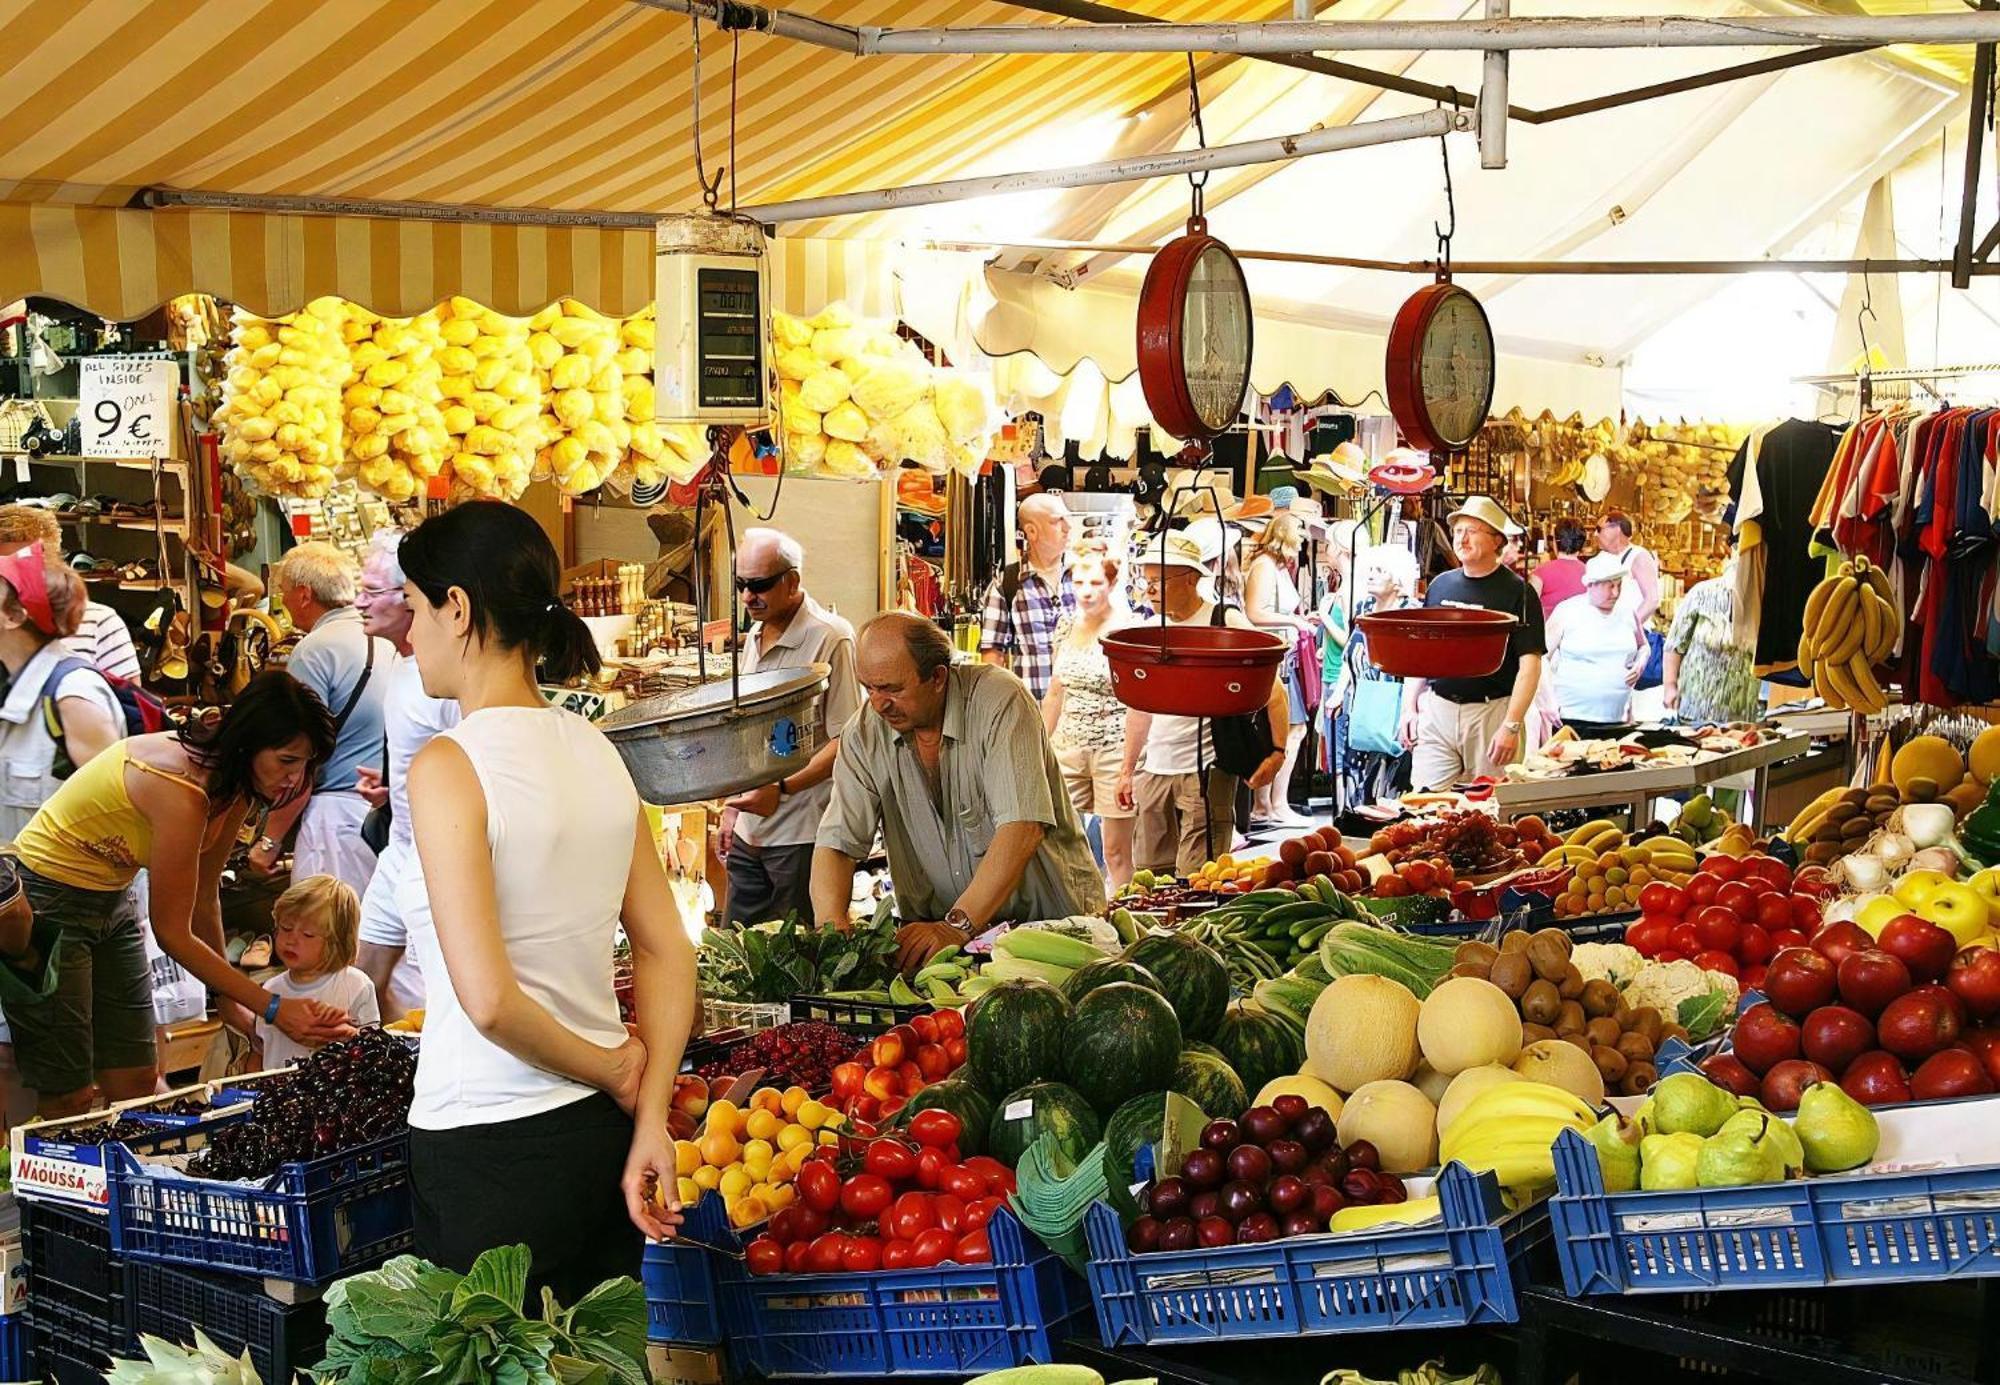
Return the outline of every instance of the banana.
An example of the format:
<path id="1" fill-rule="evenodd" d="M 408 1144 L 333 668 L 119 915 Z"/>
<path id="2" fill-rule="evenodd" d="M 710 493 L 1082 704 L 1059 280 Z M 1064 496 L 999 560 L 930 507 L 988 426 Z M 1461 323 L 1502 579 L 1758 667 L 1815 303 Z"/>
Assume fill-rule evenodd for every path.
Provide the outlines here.
<path id="1" fill-rule="evenodd" d="M 1845 620 L 1837 626 L 1823 627 L 1822 637 L 1815 639 L 1816 656 L 1819 660 L 1836 665 L 1846 664 L 1856 653 L 1861 651 L 1865 631 L 1856 600 L 1847 604 Z"/>
<path id="2" fill-rule="evenodd" d="M 1886 662 L 1893 654 L 1900 635 L 1900 619 L 1893 604 L 1875 595 L 1871 589 L 1870 598 L 1880 611 L 1880 625 L 1877 642 L 1868 646 L 1866 650 L 1872 663 Z"/>
<path id="3" fill-rule="evenodd" d="M 1858 580 L 1851 576 L 1840 577 L 1812 631 L 1815 647 L 1823 652 L 1837 648 L 1850 629 L 1858 629 L 1855 622 L 1855 608 L 1858 597 Z"/>
<path id="4" fill-rule="evenodd" d="M 1809 634 L 1818 628 L 1819 620 L 1838 582 L 1838 578 L 1827 578 L 1818 583 L 1809 595 L 1804 617 L 1803 628 Z"/>
<path id="5" fill-rule="evenodd" d="M 1830 700 L 1850 710 L 1863 711 L 1867 710 L 1865 698 L 1859 689 L 1854 685 L 1845 662 L 1826 661 L 1816 665 L 1816 674 L 1823 672 L 1827 684 L 1834 696 Z"/>
<path id="6" fill-rule="evenodd" d="M 1858 605 L 1862 628 L 1860 651 L 1865 655 L 1879 647 L 1882 631 L 1885 627 L 1887 612 L 1886 608 L 1869 588 L 1860 590 Z"/>
<path id="7" fill-rule="evenodd" d="M 1387 1223 L 1418 1223 L 1442 1216 L 1441 1202 L 1438 1196 L 1434 1195 L 1398 1203 L 1347 1206 L 1334 1213 L 1330 1221 L 1329 1230 L 1338 1233 L 1367 1229 Z"/>
<path id="8" fill-rule="evenodd" d="M 1842 801 L 1845 785 L 1838 785 L 1823 792 L 1799 811 L 1784 834 L 1787 839 L 1796 843 L 1808 839 L 1828 810 L 1837 802 Z"/>
<path id="9" fill-rule="evenodd" d="M 1849 674 L 1865 701 L 1864 710 L 1872 714 L 1882 711 L 1887 706 L 1887 696 L 1881 688 L 1866 654 L 1858 653 L 1850 662 L 1848 668 Z"/>
<path id="10" fill-rule="evenodd" d="M 1594 1123 L 1595 1115 L 1590 1106 L 1565 1089 L 1550 1084 L 1530 1081 L 1502 1083 L 1481 1094 L 1468 1104 L 1444 1133 L 1440 1153 L 1446 1156 L 1462 1146 L 1489 1120 L 1504 1129 L 1508 1123 L 1537 1119 L 1552 1119 L 1567 1122 L 1582 1122 L 1584 1126 Z"/>
<path id="11" fill-rule="evenodd" d="M 1801 634 L 1797 652 L 1797 662 L 1802 667 L 1809 667 L 1814 660 L 1815 650 L 1809 628 Z"/>
<path id="12" fill-rule="evenodd" d="M 1815 693 L 1830 707 L 1837 707 L 1841 705 L 1837 695 L 1826 677 L 1827 663 L 1822 659 L 1816 659 L 1809 670 Z"/>
<path id="13" fill-rule="evenodd" d="M 1887 573 L 1877 566 L 1869 565 L 1862 574 L 1871 589 L 1893 613 L 1897 609 L 1893 587 Z"/>
<path id="14" fill-rule="evenodd" d="M 1604 834 L 1619 832 L 1617 826 L 1608 819 L 1598 819 L 1589 821 L 1575 829 L 1565 840 L 1565 844 L 1574 845 L 1587 845 Z"/>

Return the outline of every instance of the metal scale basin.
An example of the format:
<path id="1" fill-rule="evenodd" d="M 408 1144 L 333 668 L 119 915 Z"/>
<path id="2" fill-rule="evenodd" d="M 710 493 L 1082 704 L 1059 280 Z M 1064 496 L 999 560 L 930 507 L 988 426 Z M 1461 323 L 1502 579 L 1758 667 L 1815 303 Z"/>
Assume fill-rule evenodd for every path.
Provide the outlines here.
<path id="1" fill-rule="evenodd" d="M 780 669 L 741 675 L 734 698 L 728 676 L 635 703 L 598 722 L 624 761 L 642 799 L 655 805 L 670 806 L 715 799 L 774 782 L 805 766 L 817 749 L 818 703 L 828 685 L 831 669 L 824 663 L 805 669 Z"/>

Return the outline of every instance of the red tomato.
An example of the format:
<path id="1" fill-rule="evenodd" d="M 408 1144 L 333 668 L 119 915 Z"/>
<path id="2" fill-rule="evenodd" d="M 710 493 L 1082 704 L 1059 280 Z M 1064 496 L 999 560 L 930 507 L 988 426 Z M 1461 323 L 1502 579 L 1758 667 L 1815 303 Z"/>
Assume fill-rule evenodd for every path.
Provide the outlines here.
<path id="1" fill-rule="evenodd" d="M 810 1243 L 805 1241 L 795 1241 L 784 1247 L 784 1270 L 788 1273 L 802 1273 L 807 1270 L 810 1251 Z"/>
<path id="2" fill-rule="evenodd" d="M 767 1275 L 781 1272 L 784 1266 L 785 1248 L 771 1235 L 756 1237 L 745 1249 L 745 1258 L 748 1272 L 753 1275 Z"/>
<path id="3" fill-rule="evenodd" d="M 913 1268 L 929 1268 L 942 1263 L 955 1249 L 959 1237 L 941 1228 L 933 1227 L 916 1236 L 910 1263 Z"/>
<path id="4" fill-rule="evenodd" d="M 966 1204 L 964 1200 L 948 1193 L 942 1193 L 935 1198 L 934 1211 L 939 1227 L 955 1234 L 961 1231 Z"/>
<path id="5" fill-rule="evenodd" d="M 989 1237 L 985 1227 L 980 1227 L 961 1237 L 956 1244 L 952 1257 L 958 1263 L 967 1265 L 992 1263 L 993 1255 Z"/>
<path id="6" fill-rule="evenodd" d="M 1013 1171 L 989 1156 L 978 1155 L 964 1161 L 965 1167 L 977 1171 L 986 1179 L 989 1193 L 1003 1196 L 1015 1192 L 1015 1176 Z"/>
<path id="7" fill-rule="evenodd" d="M 961 1034 L 947 1039 L 944 1044 L 945 1052 L 954 1069 L 964 1064 L 969 1054 L 968 1042 Z"/>
<path id="8" fill-rule="evenodd" d="M 1718 889 L 1715 903 L 1730 910 L 1742 923 L 1757 922 L 1757 896 L 1750 886 L 1739 879 L 1729 879 Z"/>
<path id="9" fill-rule="evenodd" d="M 914 1248 L 912 1242 L 905 1240 L 890 1240 L 885 1244 L 882 1255 L 882 1268 L 892 1270 L 910 1267 Z"/>
<path id="10" fill-rule="evenodd" d="M 1790 898 L 1791 926 L 1809 935 L 1817 931 L 1823 921 L 1819 901 L 1811 895 L 1794 893 Z"/>
<path id="11" fill-rule="evenodd" d="M 970 1231 L 982 1229 L 987 1225 L 994 1214 L 1003 1204 L 1003 1199 L 996 1197 L 985 1197 L 968 1203 L 962 1225 L 965 1230 Z"/>
<path id="12" fill-rule="evenodd" d="M 970 1204 L 987 1196 L 987 1180 L 981 1172 L 962 1166 L 947 1167 L 938 1186 L 941 1190 Z"/>
<path id="13" fill-rule="evenodd" d="M 872 1236 L 856 1236 L 849 1238 L 843 1250 L 842 1267 L 845 1271 L 855 1272 L 872 1271 L 881 1268 L 883 1263 L 883 1247 L 880 1238 Z"/>
<path id="14" fill-rule="evenodd" d="M 1683 922 L 1672 929 L 1670 936 L 1670 950 L 1686 956 L 1702 950 L 1698 932 L 1692 923 Z"/>
<path id="15" fill-rule="evenodd" d="M 1749 859 L 1748 873 L 1768 883 L 1781 892 L 1788 892 L 1793 884 L 1793 874 L 1790 868 L 1775 858 L 1760 855 Z"/>
<path id="16" fill-rule="evenodd" d="M 797 1228 L 800 1216 L 807 1210 L 802 1204 L 794 1203 L 780 1209 L 771 1216 L 768 1225 L 768 1235 L 781 1246 L 799 1238 Z"/>
<path id="17" fill-rule="evenodd" d="M 849 1114 L 861 1123 L 874 1122 L 880 1115 L 880 1102 L 873 1096 L 864 1095 L 855 1099 Z"/>
<path id="18" fill-rule="evenodd" d="M 1631 925 L 1624 940 L 1644 957 L 1651 959 L 1667 945 L 1675 922 L 1666 917 L 1649 915 Z"/>
<path id="19" fill-rule="evenodd" d="M 1694 930 L 1703 950 L 1734 951 L 1740 939 L 1743 926 L 1731 910 L 1718 903 L 1703 908 L 1694 918 Z"/>
<path id="20" fill-rule="evenodd" d="M 1738 963 L 1734 955 L 1725 951 L 1712 950 L 1702 952 L 1694 958 L 1696 965 L 1706 970 L 1724 973 L 1736 978 L 1739 973 Z"/>
<path id="21" fill-rule="evenodd" d="M 938 1226 L 933 1196 L 923 1192 L 906 1192 L 895 1199 L 882 1222 L 882 1228 L 889 1235 L 904 1239 L 915 1240 L 919 1234 Z"/>
<path id="22" fill-rule="evenodd" d="M 919 1154 L 916 1181 L 919 1188 L 929 1191 L 937 1190 L 954 1166 L 941 1149 L 926 1148 Z"/>
<path id="23" fill-rule="evenodd" d="M 906 1096 L 899 1095 L 887 1099 L 881 1103 L 880 1116 L 885 1120 L 893 1117 L 906 1105 L 908 1100 Z"/>
<path id="24" fill-rule="evenodd" d="M 1774 953 L 1771 935 L 1767 929 L 1755 924 L 1743 927 L 1735 952 L 1738 957 L 1746 966 L 1766 962 Z"/>
<path id="25" fill-rule="evenodd" d="M 810 1243 L 807 1264 L 809 1271 L 816 1273 L 826 1273 L 837 1272 L 842 1268 L 845 1251 L 850 1238 L 842 1232 L 828 1232 Z"/>
<path id="26" fill-rule="evenodd" d="M 792 1205 L 800 1214 L 796 1222 L 796 1239 L 809 1240 L 813 1239 L 830 1229 L 830 1219 L 826 1213 L 796 1203 Z"/>
<path id="27" fill-rule="evenodd" d="M 881 1138 L 870 1143 L 863 1159 L 864 1173 L 876 1175 L 894 1185 L 912 1181 L 918 1173 L 918 1152 L 894 1138 Z"/>
<path id="28" fill-rule="evenodd" d="M 1641 889 L 1639 901 L 1641 909 L 1648 915 L 1671 915 L 1678 916 L 1684 912 L 1686 904 L 1686 895 L 1681 887 L 1662 881 L 1653 881 Z"/>
<path id="29" fill-rule="evenodd" d="M 910 1121 L 909 1134 L 922 1146 L 939 1149 L 956 1143 L 963 1135 L 963 1123 L 957 1115 L 947 1110 L 932 1108 L 917 1113 Z"/>
<path id="30" fill-rule="evenodd" d="M 831 1074 L 831 1089 L 835 1099 L 843 1101 L 858 1097 L 862 1094 L 867 1068 L 863 1063 L 848 1061 L 834 1067 Z"/>
<path id="31" fill-rule="evenodd" d="M 841 1201 L 840 1176 L 830 1162 L 810 1161 L 799 1170 L 795 1182 L 804 1205 L 822 1213 L 831 1212 Z"/>
<path id="32" fill-rule="evenodd" d="M 941 1035 L 947 1039 L 962 1038 L 965 1033 L 964 1016 L 960 1010 L 951 1008 L 936 1011 L 934 1017 L 938 1024 Z"/>
<path id="33" fill-rule="evenodd" d="M 879 1175 L 864 1173 L 851 1178 L 841 1189 L 839 1199 L 842 1211 L 858 1221 L 878 1218 L 892 1203 L 894 1192 L 889 1182 Z"/>
<path id="34" fill-rule="evenodd" d="M 1740 860 L 1718 852 L 1705 859 L 1699 868 L 1700 873 L 1714 876 L 1720 881 L 1727 882 L 1739 880 L 1743 874 L 1744 866 Z"/>
<path id="35" fill-rule="evenodd" d="M 1723 882 L 1714 874 L 1697 874 L 1684 888 L 1688 910 L 1711 904 L 1715 901 L 1718 889 Z"/>
<path id="36" fill-rule="evenodd" d="M 935 1044 L 941 1041 L 942 1035 L 937 1017 L 933 1014 L 924 1014 L 916 1017 L 910 1021 L 910 1026 L 922 1044 Z"/>
<path id="37" fill-rule="evenodd" d="M 1758 897 L 1755 922 L 1768 930 L 1787 927 L 1792 923 L 1792 909 L 1790 896 L 1775 891 Z"/>
<path id="38" fill-rule="evenodd" d="M 1653 960 L 1668 963 L 1686 959 L 1687 954 L 1672 948 L 1663 951 Z"/>
<path id="39" fill-rule="evenodd" d="M 922 1044 L 916 1051 L 916 1064 L 925 1082 L 935 1082 L 949 1076 L 954 1068 L 945 1050 L 939 1043 Z"/>

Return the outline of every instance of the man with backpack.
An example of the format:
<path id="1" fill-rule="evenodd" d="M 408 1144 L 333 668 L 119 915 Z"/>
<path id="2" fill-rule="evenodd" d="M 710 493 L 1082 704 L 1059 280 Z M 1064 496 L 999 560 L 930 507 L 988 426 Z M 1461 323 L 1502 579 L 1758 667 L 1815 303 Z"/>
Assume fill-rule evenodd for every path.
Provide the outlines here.
<path id="1" fill-rule="evenodd" d="M 1006 565 L 990 588 L 981 615 L 980 653 L 985 662 L 1015 671 L 1038 701 L 1046 695 L 1053 676 L 1057 626 L 1063 617 L 1074 613 L 1076 605 L 1070 572 L 1068 545 L 1071 518 L 1060 497 L 1043 493 L 1025 499 L 1017 511 L 1026 560 Z"/>

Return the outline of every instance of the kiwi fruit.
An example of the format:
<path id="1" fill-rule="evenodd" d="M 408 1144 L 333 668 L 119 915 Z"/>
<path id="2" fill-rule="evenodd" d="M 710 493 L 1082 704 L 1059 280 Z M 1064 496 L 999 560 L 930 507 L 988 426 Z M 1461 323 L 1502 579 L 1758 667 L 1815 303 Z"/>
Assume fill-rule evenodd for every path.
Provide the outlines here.
<path id="1" fill-rule="evenodd" d="M 1557 1037 L 1553 1029 L 1546 1025 L 1531 1022 L 1523 1024 L 1523 1042 L 1524 1046 L 1534 1043 L 1553 1039 Z"/>
<path id="2" fill-rule="evenodd" d="M 1580 1004 L 1575 1001 L 1562 1001 L 1554 1021 L 1554 1027 L 1559 1037 L 1568 1037 L 1584 1032 L 1587 1022 Z"/>
<path id="3" fill-rule="evenodd" d="M 1604 1048 L 1615 1048 L 1623 1036 L 1615 1021 L 1603 1016 L 1587 1020 L 1584 1033 L 1591 1039 L 1594 1046 Z"/>
<path id="4" fill-rule="evenodd" d="M 1586 1014 L 1593 1018 L 1614 1016 L 1618 1008 L 1619 992 L 1611 982 L 1601 979 L 1594 979 L 1586 982 L 1579 997 Z"/>
<path id="5" fill-rule="evenodd" d="M 1614 1046 L 1631 1062 L 1651 1062 L 1655 1054 L 1654 1045 L 1642 1033 L 1630 1032 L 1622 1035 Z"/>
<path id="6" fill-rule="evenodd" d="M 1520 997 L 1520 1008 L 1525 1021 L 1542 1025 L 1553 1025 L 1562 1011 L 1563 1003 L 1554 983 L 1546 980 L 1537 980 L 1528 986 Z"/>
<path id="7" fill-rule="evenodd" d="M 1500 950 L 1503 954 L 1507 954 L 1526 951 L 1529 944 L 1529 935 L 1524 932 L 1517 930 L 1508 933 L 1503 936 Z"/>
<path id="8" fill-rule="evenodd" d="M 1657 1080 L 1657 1070 L 1651 1062 L 1636 1062 L 1628 1064 L 1624 1075 L 1619 1084 L 1620 1095 L 1633 1096 L 1644 1096 Z"/>
<path id="9" fill-rule="evenodd" d="M 1631 1032 L 1643 1035 L 1656 1051 L 1664 1031 L 1664 1023 L 1658 1010 L 1651 1006 L 1642 1006 L 1633 1011 L 1632 1021 L 1629 1027 Z"/>
<path id="10" fill-rule="evenodd" d="M 1515 1001 L 1522 1001 L 1535 978 L 1533 969 L 1525 951 L 1504 951 L 1493 960 L 1487 979 Z"/>
<path id="11" fill-rule="evenodd" d="M 1459 944 L 1453 953 L 1455 962 L 1461 964 L 1483 964 L 1489 967 L 1499 957 L 1499 950 L 1485 941 L 1469 940 Z"/>
<path id="12" fill-rule="evenodd" d="M 1462 961 L 1454 964 L 1449 973 L 1453 977 L 1467 977 L 1489 981 L 1492 968 L 1490 962 L 1474 962 Z"/>
<path id="13" fill-rule="evenodd" d="M 1866 798 L 1865 792 L 1861 798 L 1846 799 L 1831 806 L 1825 814 L 1824 821 L 1838 825 L 1856 817 L 1862 813 Z"/>
<path id="14" fill-rule="evenodd" d="M 1566 963 L 1562 972 L 1556 980 L 1559 993 L 1567 1000 L 1579 1000 L 1585 988 L 1584 979 L 1579 969 L 1572 963 Z"/>
<path id="15" fill-rule="evenodd" d="M 1568 949 L 1544 934 L 1538 933 L 1530 941 L 1527 948 L 1527 955 L 1537 976 L 1548 981 L 1558 981 L 1569 964 Z"/>
<path id="16" fill-rule="evenodd" d="M 1617 1049 L 1595 1044 L 1590 1050 L 1590 1055 L 1608 1089 L 1618 1083 L 1628 1071 L 1628 1060 Z"/>

